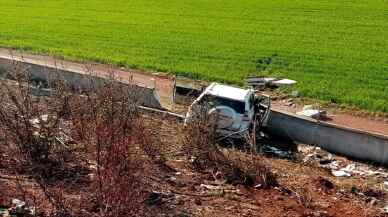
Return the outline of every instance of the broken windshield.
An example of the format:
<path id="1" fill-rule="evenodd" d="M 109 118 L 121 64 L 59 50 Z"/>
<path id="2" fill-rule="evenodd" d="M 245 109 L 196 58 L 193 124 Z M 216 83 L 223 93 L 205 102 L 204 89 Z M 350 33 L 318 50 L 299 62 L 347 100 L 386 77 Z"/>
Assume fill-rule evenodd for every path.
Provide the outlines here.
<path id="1" fill-rule="evenodd" d="M 233 109 L 238 113 L 243 114 L 245 113 L 245 102 L 218 97 L 214 96 L 206 95 L 202 100 L 202 102 L 207 102 L 207 105 L 211 108 L 213 108 L 219 106 L 225 106 L 229 107 Z"/>

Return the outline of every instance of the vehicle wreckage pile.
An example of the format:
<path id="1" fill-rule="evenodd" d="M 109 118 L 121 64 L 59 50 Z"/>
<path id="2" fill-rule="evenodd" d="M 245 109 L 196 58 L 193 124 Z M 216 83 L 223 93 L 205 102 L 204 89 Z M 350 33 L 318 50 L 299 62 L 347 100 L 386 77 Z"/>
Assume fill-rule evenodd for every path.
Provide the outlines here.
<path id="1" fill-rule="evenodd" d="M 301 145 L 294 147 L 262 139 L 253 142 L 258 149 L 254 149 L 252 137 L 238 147 L 225 146 L 218 141 L 215 122 L 208 111 L 195 113 L 184 126 L 175 117 L 138 109 L 136 96 L 123 87 L 108 80 L 100 87 L 76 92 L 59 81 L 54 84 L 49 96 L 33 96 L 29 79 L 16 72 L 9 77 L 17 81 L 4 80 L 1 87 L 2 95 L 0 110 L 0 215 L 5 216 L 342 216 L 385 216 L 387 195 L 385 179 L 388 171 L 333 155 L 317 148 Z"/>

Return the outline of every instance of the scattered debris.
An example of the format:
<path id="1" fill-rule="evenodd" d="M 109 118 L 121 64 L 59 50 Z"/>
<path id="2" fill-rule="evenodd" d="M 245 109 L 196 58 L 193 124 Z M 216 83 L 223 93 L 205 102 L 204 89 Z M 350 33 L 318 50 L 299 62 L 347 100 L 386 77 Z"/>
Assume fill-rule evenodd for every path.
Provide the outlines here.
<path id="1" fill-rule="evenodd" d="M 337 177 L 350 177 L 351 175 L 351 174 L 345 171 L 341 170 L 332 170 L 331 172 L 333 173 L 331 174 Z"/>
<path id="2" fill-rule="evenodd" d="M 388 172 L 386 172 L 384 168 L 375 168 L 370 165 L 358 162 L 354 162 L 350 163 L 345 159 L 333 155 L 323 150 L 319 147 L 317 147 L 306 145 L 298 145 L 298 151 L 301 155 L 302 161 L 304 163 L 312 163 L 318 166 L 329 170 L 332 175 L 336 177 L 343 177 L 360 176 L 366 178 L 372 177 L 378 183 L 378 188 L 388 192 L 388 181 L 384 181 L 388 179 Z M 352 193 L 357 194 L 359 190 L 356 187 L 352 188 Z"/>
<path id="3" fill-rule="evenodd" d="M 48 121 L 48 116 L 47 114 L 45 115 L 41 115 L 41 117 L 39 118 L 35 118 L 30 120 L 30 123 L 35 127 L 39 128 L 39 123 L 40 125 L 41 121 L 46 122 Z"/>
<path id="4" fill-rule="evenodd" d="M 265 145 L 261 147 L 261 152 L 268 154 L 270 154 L 278 156 L 282 158 L 292 158 L 293 154 L 291 151 L 285 151 L 272 146 Z"/>
<path id="5" fill-rule="evenodd" d="M 12 199 L 12 207 L 8 210 L 10 215 L 13 216 L 13 215 L 20 216 L 35 216 L 36 214 L 36 207 L 32 206 L 27 206 L 25 202 L 18 199 Z"/>

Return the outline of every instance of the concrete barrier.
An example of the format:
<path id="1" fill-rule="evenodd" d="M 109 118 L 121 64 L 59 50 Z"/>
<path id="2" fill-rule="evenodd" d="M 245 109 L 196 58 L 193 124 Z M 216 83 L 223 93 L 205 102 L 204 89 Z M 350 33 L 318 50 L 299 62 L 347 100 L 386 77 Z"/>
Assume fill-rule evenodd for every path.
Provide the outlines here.
<path id="1" fill-rule="evenodd" d="M 377 134 L 344 127 L 324 122 L 320 122 L 316 120 L 296 115 L 288 112 L 272 109 L 268 122 L 268 130 L 273 135 L 292 140 L 300 143 L 314 145 L 318 146 L 331 152 L 362 160 L 373 161 L 384 165 L 388 165 L 388 136 Z"/>
<path id="2" fill-rule="evenodd" d="M 85 71 L 81 72 L 69 70 L 60 69 L 44 65 L 40 65 L 22 61 L 23 60 L 16 60 L 8 58 L 0 57 L 0 74 L 4 74 L 5 71 L 14 70 L 12 69 L 16 67 L 20 67 L 27 70 L 31 75 L 31 79 L 41 81 L 47 82 L 48 86 L 50 81 L 57 79 L 63 79 L 69 85 L 76 89 L 83 89 L 91 87 L 91 85 L 101 85 L 106 78 L 106 77 L 95 75 L 92 72 L 91 74 Z M 128 86 L 128 91 L 132 92 L 138 96 L 140 105 L 153 108 L 163 109 L 161 104 L 160 99 L 156 92 L 154 88 L 151 88 L 138 85 L 131 85 L 127 82 L 123 81 L 116 81 Z"/>

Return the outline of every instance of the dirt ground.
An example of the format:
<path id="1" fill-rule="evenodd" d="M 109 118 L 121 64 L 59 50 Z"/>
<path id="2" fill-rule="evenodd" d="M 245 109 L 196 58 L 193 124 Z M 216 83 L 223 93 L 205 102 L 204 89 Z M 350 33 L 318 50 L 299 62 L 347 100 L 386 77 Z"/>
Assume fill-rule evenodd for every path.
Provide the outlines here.
<path id="1" fill-rule="evenodd" d="M 284 158 L 273 154 L 260 154 L 252 157 L 258 158 L 275 174 L 279 183 L 278 187 L 264 188 L 257 186 L 248 186 L 240 184 L 226 184 L 223 180 L 219 180 L 212 169 L 199 170 L 194 168 L 189 159 L 181 151 L 179 133 L 181 129 L 180 125 L 175 119 L 150 115 L 145 115 L 144 120 L 161 133 L 162 142 L 159 150 L 167 158 L 164 166 L 149 164 L 148 188 L 166 195 L 166 199 L 162 199 L 160 203 L 147 205 L 159 211 L 157 216 L 257 216 L 265 217 L 286 216 L 304 217 L 311 216 L 351 217 L 358 216 L 372 217 L 377 216 L 388 216 L 382 213 L 382 208 L 386 206 L 387 192 L 382 187 L 383 181 L 387 178 L 378 176 L 364 176 L 353 174 L 349 177 L 334 177 L 328 169 L 323 167 L 318 160 L 327 157 L 330 153 L 308 146 L 300 145 L 297 151 Z M 0 208 L 10 208 L 10 201 L 14 198 L 28 201 L 32 204 L 39 204 L 40 209 L 51 209 L 50 201 L 46 197 L 42 188 L 29 176 L 27 171 L 16 169 L 17 161 L 9 152 L 3 143 L 0 152 Z M 78 178 L 64 176 L 61 181 L 53 183 L 51 188 L 61 190 L 67 203 L 74 207 L 88 205 L 89 201 L 82 200 L 90 191 L 89 181 L 92 170 L 84 172 L 80 171 Z M 385 168 L 379 168 L 359 162 L 354 162 L 339 156 L 331 157 L 344 166 L 353 163 L 366 166 L 372 170 L 388 172 Z M 223 152 L 229 155 L 237 155 L 244 158 L 251 158 L 250 154 L 240 150 L 224 147 Z M 13 173 L 20 170 L 19 174 Z"/>

